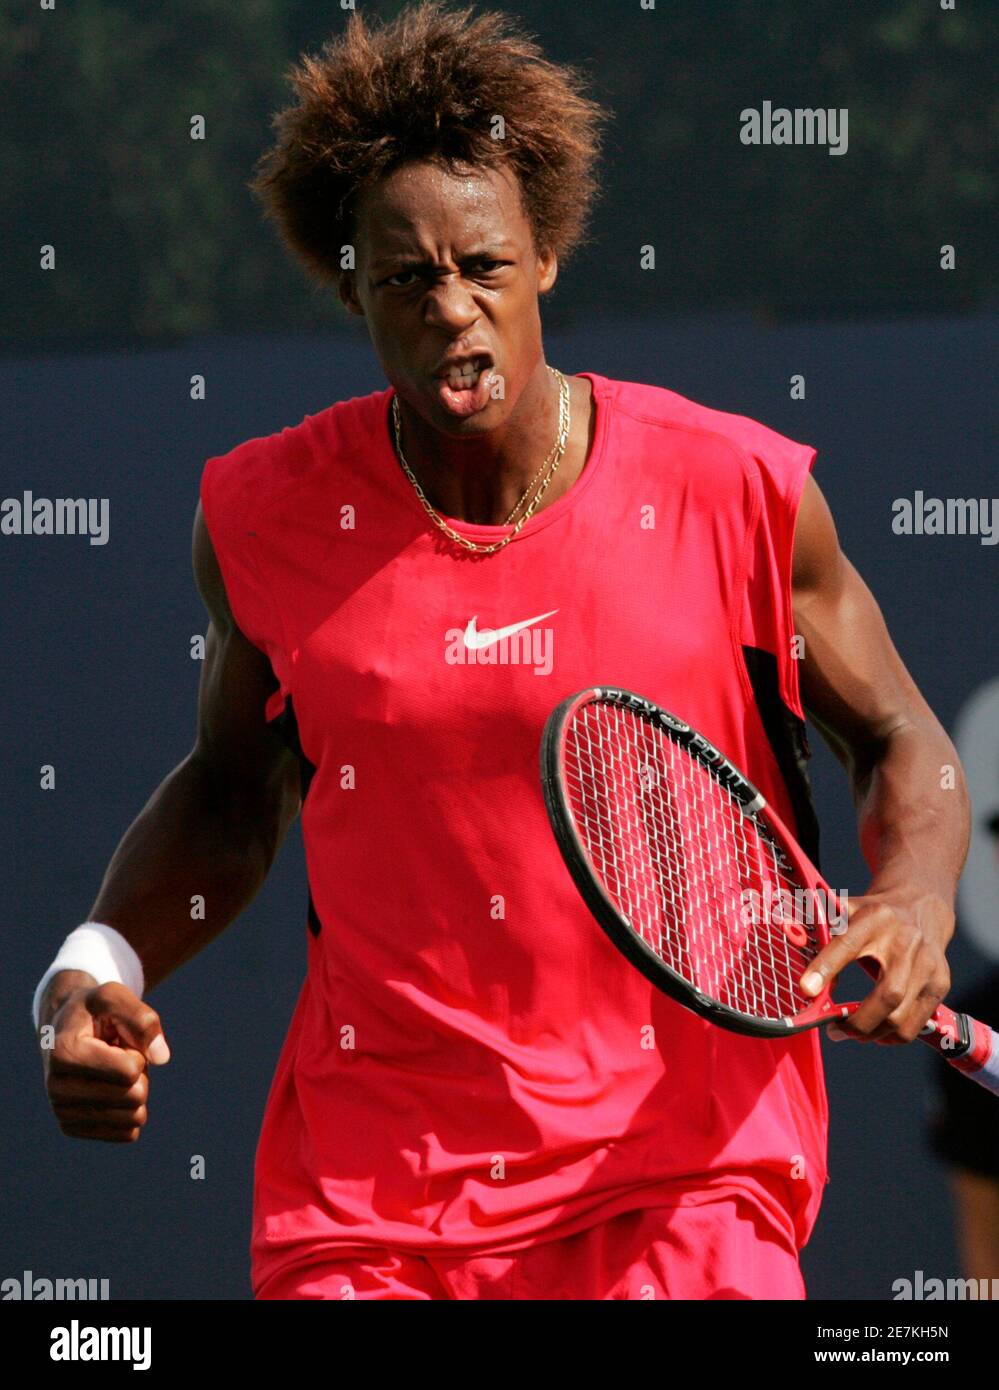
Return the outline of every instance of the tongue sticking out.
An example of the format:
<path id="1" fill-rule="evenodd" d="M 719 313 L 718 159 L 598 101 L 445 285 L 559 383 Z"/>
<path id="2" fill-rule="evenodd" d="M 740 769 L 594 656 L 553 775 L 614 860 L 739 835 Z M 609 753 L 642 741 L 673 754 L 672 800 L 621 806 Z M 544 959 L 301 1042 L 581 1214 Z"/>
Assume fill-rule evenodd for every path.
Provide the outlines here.
<path id="1" fill-rule="evenodd" d="M 438 397 L 446 410 L 455 415 L 465 417 L 484 409 L 490 398 L 490 389 L 492 382 L 491 369 L 483 368 L 468 386 L 452 387 L 443 378 L 437 382 Z"/>

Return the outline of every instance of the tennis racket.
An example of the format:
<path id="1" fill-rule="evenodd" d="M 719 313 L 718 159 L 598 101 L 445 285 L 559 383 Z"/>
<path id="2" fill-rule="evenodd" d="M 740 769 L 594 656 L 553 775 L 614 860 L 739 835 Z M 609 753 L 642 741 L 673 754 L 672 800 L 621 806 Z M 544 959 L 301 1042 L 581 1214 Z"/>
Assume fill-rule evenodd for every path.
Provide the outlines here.
<path id="1" fill-rule="evenodd" d="M 845 908 L 761 794 L 727 758 L 693 727 L 646 699 L 624 689 L 595 686 L 564 699 L 548 716 L 541 745 L 542 789 L 551 826 L 570 873 L 592 914 L 617 948 L 652 983 L 682 1005 L 724 1028 L 761 1038 L 785 1037 L 850 1015 L 860 1004 L 834 1002 L 829 986 L 817 997 L 806 996 L 798 984 L 809 963 L 846 923 Z M 999 1096 L 999 1044 L 992 1028 L 941 1005 L 920 1036 L 954 1066 Z M 875 977 L 874 962 L 860 962 Z"/>

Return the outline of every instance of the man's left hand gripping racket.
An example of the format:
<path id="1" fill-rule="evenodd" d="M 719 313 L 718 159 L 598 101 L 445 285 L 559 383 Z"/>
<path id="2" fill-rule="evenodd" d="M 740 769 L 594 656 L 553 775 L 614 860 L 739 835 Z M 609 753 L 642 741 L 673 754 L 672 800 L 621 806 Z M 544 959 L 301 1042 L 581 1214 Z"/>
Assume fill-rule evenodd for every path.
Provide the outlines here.
<path id="1" fill-rule="evenodd" d="M 833 1002 L 829 986 L 817 998 L 804 995 L 798 983 L 807 965 L 830 940 L 830 924 L 846 918 L 836 896 L 755 787 L 701 734 L 654 703 L 623 689 L 602 687 L 583 690 L 560 703 L 547 720 L 541 746 L 542 787 L 549 818 L 564 860 L 585 902 L 613 943 L 651 982 L 685 1007 L 727 1029 L 760 1037 L 784 1037 L 850 1015 L 859 1005 Z M 951 1064 L 999 1095 L 999 1040 L 989 1027 L 941 1005 L 920 1037 Z"/>

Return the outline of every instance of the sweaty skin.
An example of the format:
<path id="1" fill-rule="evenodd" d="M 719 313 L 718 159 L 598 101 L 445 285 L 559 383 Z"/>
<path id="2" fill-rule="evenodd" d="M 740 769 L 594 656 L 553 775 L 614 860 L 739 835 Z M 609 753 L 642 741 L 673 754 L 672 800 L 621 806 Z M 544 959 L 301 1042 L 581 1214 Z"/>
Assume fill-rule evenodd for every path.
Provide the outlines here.
<path id="1" fill-rule="evenodd" d="M 379 362 L 401 400 L 403 453 L 431 501 L 441 513 L 475 524 L 503 524 L 552 448 L 557 435 L 559 394 L 544 359 L 539 297 L 551 291 L 559 270 L 554 252 L 537 252 L 515 181 L 507 174 L 492 169 L 478 176 L 456 177 L 428 164 L 410 164 L 395 171 L 360 199 L 356 237 L 356 271 L 341 276 L 339 295 L 350 312 L 364 317 Z M 488 353 L 503 394 L 467 418 L 457 418 L 442 406 L 435 376 L 445 355 Z M 571 376 L 572 428 L 566 453 L 540 507 L 551 506 L 581 474 L 593 436 L 590 382 Z"/>
<path id="2" fill-rule="evenodd" d="M 260 888 L 300 804 L 298 764 L 289 750 L 263 718 L 263 708 L 276 683 L 267 658 L 241 634 L 234 622 L 199 505 L 194 524 L 193 553 L 195 576 L 210 619 L 198 699 L 196 744 L 187 758 L 167 776 L 129 829 L 111 861 L 88 919 L 105 921 L 126 936 L 143 961 L 147 991 L 211 941 L 248 906 Z M 121 984 L 100 985 L 83 972 L 60 972 L 52 978 L 41 1002 L 40 1025 L 54 1025 L 53 1045 L 42 1047 L 47 1093 L 63 1133 L 76 1137 L 132 1143 L 147 1120 L 148 1063 L 161 1064 L 170 1058 L 158 1013 Z M 206 920 L 191 921 L 189 904 L 192 881 L 206 894 Z"/>
<path id="3" fill-rule="evenodd" d="M 553 446 L 558 425 L 558 391 L 544 361 L 539 302 L 558 276 L 555 254 L 536 250 L 515 182 L 499 171 L 459 176 L 426 164 L 411 164 L 367 191 L 358 207 L 357 270 L 341 277 L 340 295 L 350 311 L 363 316 L 387 378 L 401 398 L 403 451 L 431 501 L 444 514 L 470 523 L 502 524 Z M 950 985 L 944 952 L 954 928 L 953 899 L 970 832 L 967 798 L 954 747 L 920 695 L 893 646 L 876 603 L 840 550 L 831 516 L 817 486 L 810 479 L 801 505 L 795 541 L 793 586 L 796 630 L 806 641 L 801 683 L 805 706 L 845 765 L 855 786 L 862 846 L 873 876 L 868 895 L 852 901 L 850 928 L 817 958 L 812 969 L 832 979 L 857 954 L 873 956 L 884 973 L 848 1026 L 850 1036 L 894 1042 L 912 1041 Z M 262 713 L 276 683 L 268 660 L 237 628 L 199 505 L 194 521 L 193 568 L 209 619 L 193 750 L 159 785 L 115 852 L 88 917 L 114 927 L 129 940 L 142 961 L 148 990 L 203 948 L 243 912 L 259 890 L 300 804 L 299 765 Z M 42 999 L 43 1059 L 48 1096 L 63 1133 L 75 1137 L 134 1143 L 148 1119 L 148 1067 L 169 1059 L 158 1013 L 120 984 L 99 986 L 83 972 L 60 972 Z M 435 376 L 445 355 L 487 353 L 503 393 L 465 416 L 447 409 Z M 556 502 L 581 474 L 592 444 L 593 416 L 589 381 L 571 376 L 572 428 L 563 461 L 538 510 Z M 206 919 L 190 920 L 191 883 L 207 901 Z M 942 792 L 940 768 L 955 767 L 957 788 Z"/>
<path id="4" fill-rule="evenodd" d="M 860 842 L 873 878 L 864 897 L 850 897 L 848 929 L 817 956 L 803 980 L 820 977 L 809 992 L 815 994 L 857 957 L 868 957 L 880 964 L 880 978 L 857 1011 L 830 1032 L 863 1041 L 912 1042 L 946 995 L 951 983 L 945 952 L 955 928 L 954 897 L 970 838 L 970 804 L 956 749 L 916 687 L 891 640 L 879 608 L 860 576 L 840 549 L 829 507 L 810 478 L 799 511 L 793 558 L 793 599 L 796 632 L 805 639 L 801 683 L 802 704 L 850 775 L 857 807 Z"/>

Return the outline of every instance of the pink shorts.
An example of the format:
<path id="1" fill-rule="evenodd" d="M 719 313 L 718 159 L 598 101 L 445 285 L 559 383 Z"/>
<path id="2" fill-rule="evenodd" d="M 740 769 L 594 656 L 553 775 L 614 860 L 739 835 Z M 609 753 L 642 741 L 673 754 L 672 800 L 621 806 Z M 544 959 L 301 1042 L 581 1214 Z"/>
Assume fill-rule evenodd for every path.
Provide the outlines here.
<path id="1" fill-rule="evenodd" d="M 751 1201 L 732 1196 L 698 1205 L 631 1210 L 575 1235 L 541 1243 L 513 1253 L 477 1255 L 416 1255 L 398 1250 L 378 1249 L 322 1257 L 284 1270 L 266 1279 L 254 1294 L 257 1299 L 576 1300 L 800 1300 L 806 1296 L 796 1249 Z"/>

